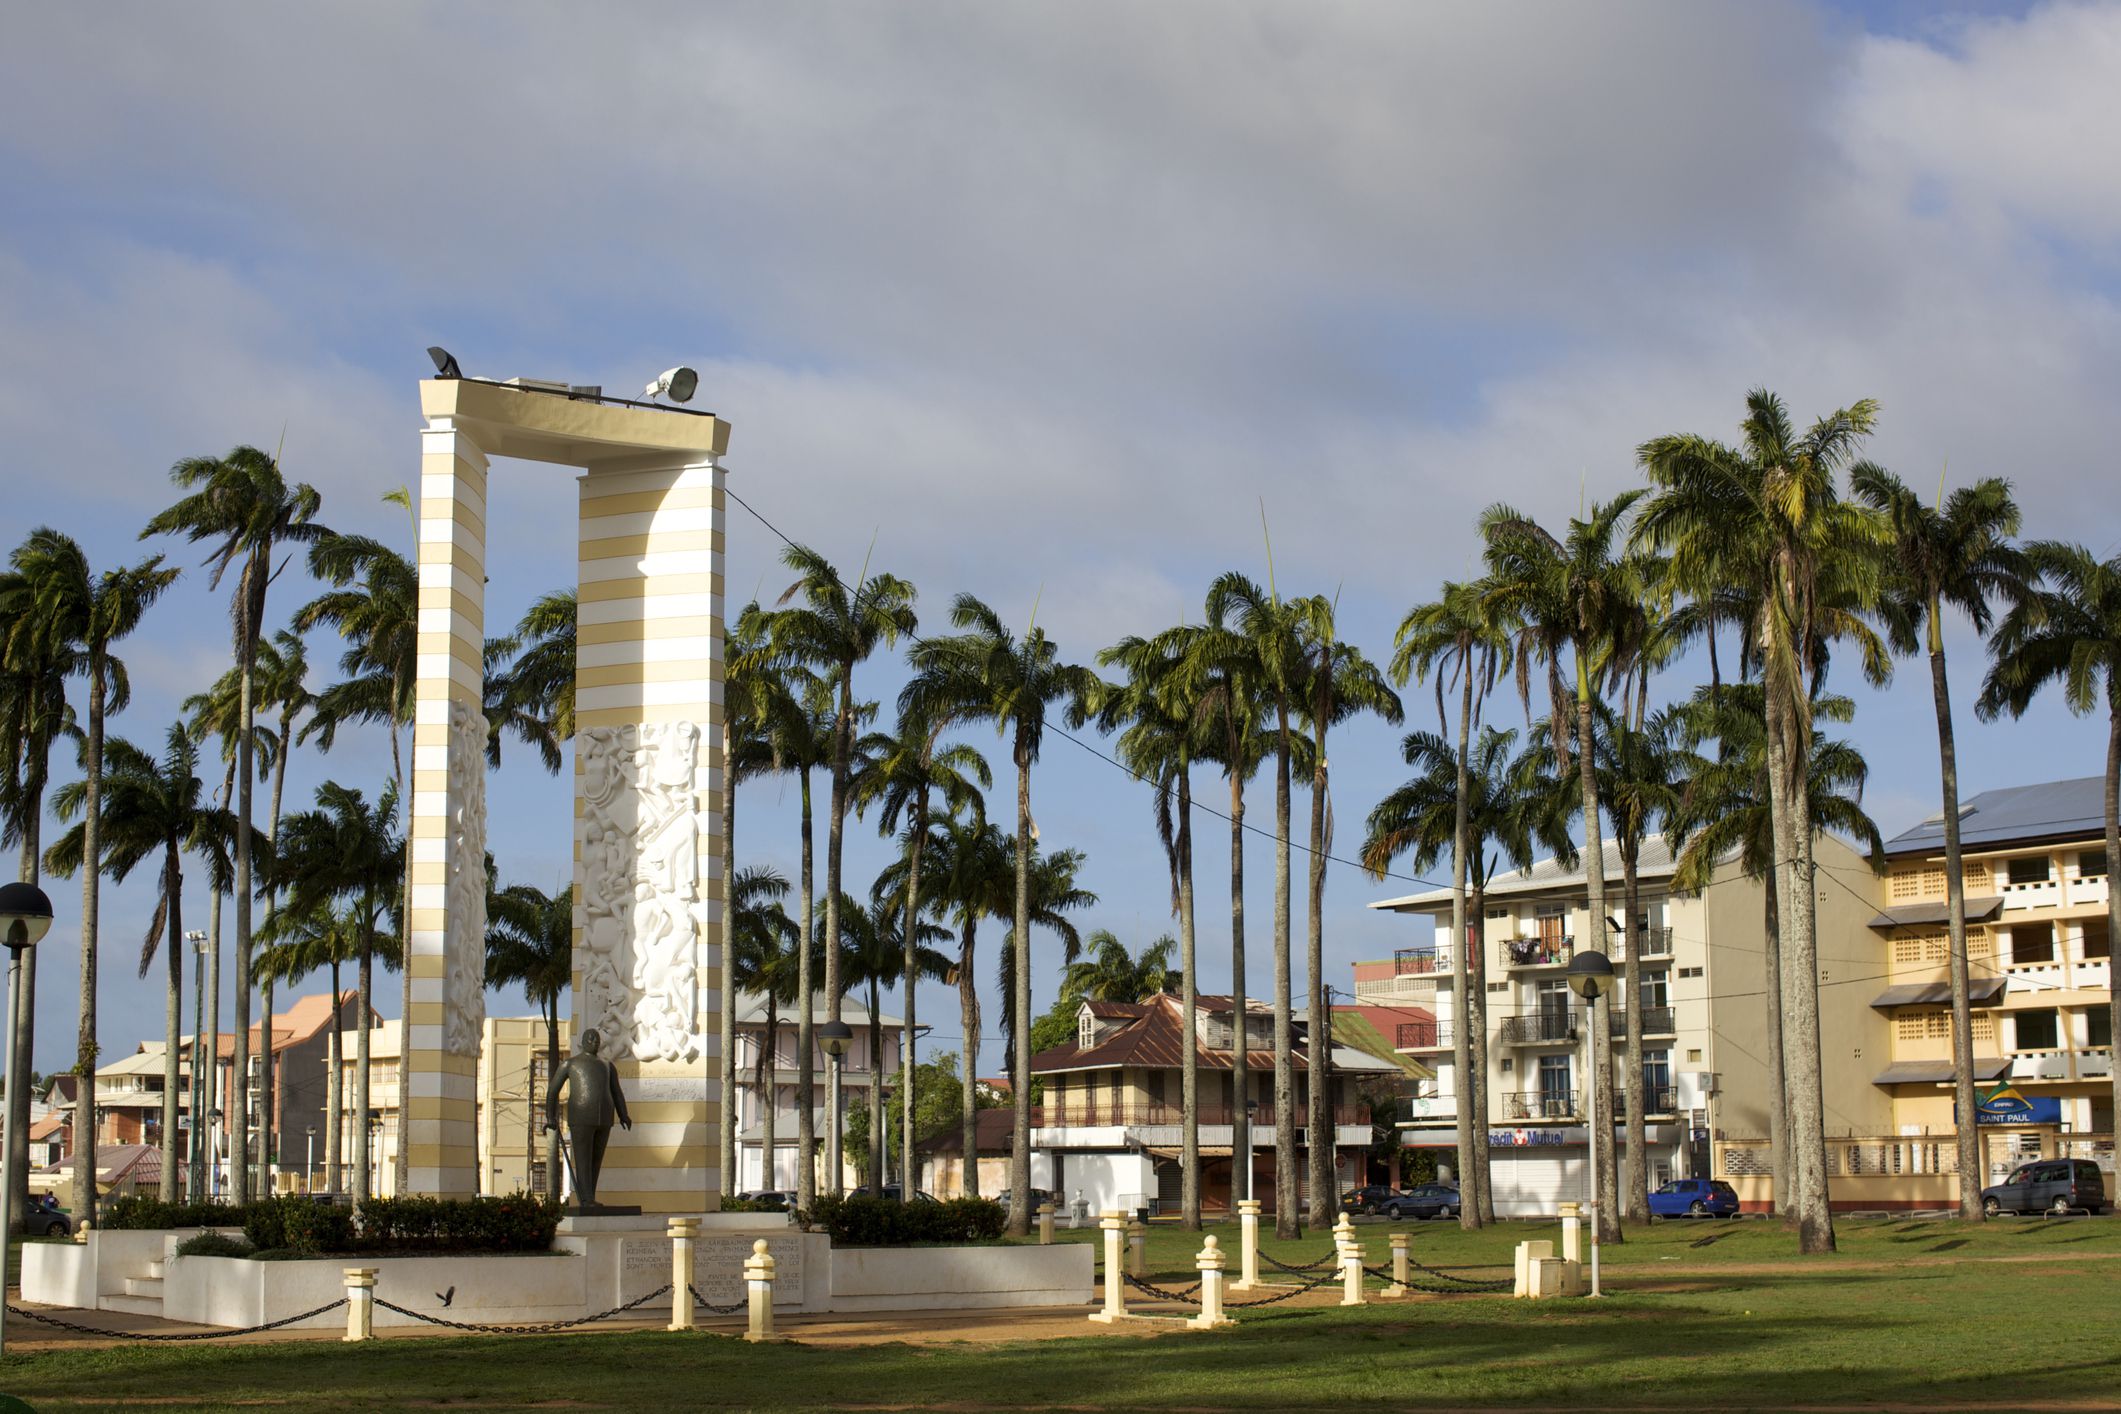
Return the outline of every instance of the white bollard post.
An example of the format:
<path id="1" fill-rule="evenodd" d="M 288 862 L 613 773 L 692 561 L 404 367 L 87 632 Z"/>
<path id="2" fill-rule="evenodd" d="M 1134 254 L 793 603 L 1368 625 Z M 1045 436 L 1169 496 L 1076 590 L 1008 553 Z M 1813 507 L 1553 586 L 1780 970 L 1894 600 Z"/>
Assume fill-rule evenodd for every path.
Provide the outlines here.
<path id="1" fill-rule="evenodd" d="M 1342 1249 L 1355 1241 L 1354 1225 L 1350 1216 L 1344 1212 L 1339 1215 L 1332 1229 L 1332 1237 L 1337 1249 Z"/>
<path id="2" fill-rule="evenodd" d="M 1347 1244 L 1340 1249 L 1344 1283 L 1344 1291 L 1340 1306 L 1359 1306 L 1365 1304 L 1363 1285 L 1365 1255 L 1362 1246 L 1351 1237 Z"/>
<path id="3" fill-rule="evenodd" d="M 1204 1246 L 1197 1256 L 1196 1263 L 1200 1276 L 1201 1312 L 1187 1321 L 1188 1327 L 1196 1329 L 1212 1329 L 1234 1325 L 1234 1321 L 1225 1315 L 1223 1307 L 1223 1275 L 1226 1259 L 1219 1247 L 1219 1239 L 1210 1233 L 1204 1240 Z"/>
<path id="4" fill-rule="evenodd" d="M 748 1324 L 744 1339 L 748 1342 L 769 1342 L 781 1339 L 774 1329 L 772 1289 L 775 1278 L 775 1259 L 769 1254 L 767 1239 L 761 1238 L 755 1241 L 752 1256 L 744 1263 L 743 1272 L 748 1294 Z"/>
<path id="5" fill-rule="evenodd" d="M 377 1273 L 377 1268 L 343 1268 L 347 1303 L 347 1333 L 343 1338 L 343 1342 L 358 1342 L 373 1339 L 373 1294 Z"/>
<path id="6" fill-rule="evenodd" d="M 669 1219 L 667 1228 L 672 1244 L 672 1273 L 671 1318 L 667 1329 L 672 1332 L 694 1329 L 694 1308 L 690 1285 L 693 1268 L 693 1240 L 699 1229 L 699 1219 L 681 1217 Z"/>
<path id="7" fill-rule="evenodd" d="M 1249 1290 L 1260 1285 L 1258 1247 L 1261 1200 L 1245 1199 L 1238 1202 L 1241 1244 L 1239 1280 L 1231 1285 L 1230 1290 Z"/>
<path id="8" fill-rule="evenodd" d="M 1049 1202 L 1038 1206 L 1038 1227 L 1039 1241 L 1041 1245 L 1051 1245 L 1054 1238 L 1054 1205 Z"/>
<path id="9" fill-rule="evenodd" d="M 1389 1296 L 1400 1297 L 1407 1295 L 1409 1290 L 1411 1233 L 1395 1232 L 1389 1235 L 1392 1259 L 1393 1284 L 1385 1294 Z"/>
<path id="10" fill-rule="evenodd" d="M 1126 1230 L 1128 1249 L 1128 1273 L 1139 1279 L 1147 1279 L 1146 1256 L 1146 1226 L 1137 1219 L 1129 1219 Z"/>
<path id="11" fill-rule="evenodd" d="M 1562 1230 L 1562 1258 L 1567 1261 L 1578 1262 L 1582 1261 L 1581 1244 L 1581 1227 L 1582 1209 L 1578 1202 L 1566 1201 L 1559 1204 Z"/>
<path id="12" fill-rule="evenodd" d="M 1100 1225 L 1103 1232 L 1104 1272 L 1104 1307 L 1087 1318 L 1096 1323 L 1115 1324 L 1128 1318 L 1124 1297 L 1123 1256 L 1123 1241 L 1126 1223 L 1117 1210 L 1107 1210 L 1102 1217 Z"/>

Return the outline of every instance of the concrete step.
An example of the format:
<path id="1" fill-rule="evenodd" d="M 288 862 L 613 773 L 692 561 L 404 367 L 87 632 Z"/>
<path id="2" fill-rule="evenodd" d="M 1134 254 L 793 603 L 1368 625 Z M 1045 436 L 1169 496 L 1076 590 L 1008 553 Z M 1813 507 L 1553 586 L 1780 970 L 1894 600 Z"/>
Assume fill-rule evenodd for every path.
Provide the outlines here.
<path id="1" fill-rule="evenodd" d="M 163 1302 L 159 1296 L 107 1295 L 101 1298 L 102 1309 L 158 1317 L 163 1316 Z"/>
<path id="2" fill-rule="evenodd" d="M 149 1264 L 147 1276 L 156 1280 L 162 1280 L 166 1274 L 163 1260 L 156 1260 Z"/>
<path id="3" fill-rule="evenodd" d="M 163 1295 L 164 1282 L 160 1276 L 146 1278 L 128 1277 L 124 1279 L 125 1296 L 138 1298 L 151 1298 L 159 1303 Z"/>

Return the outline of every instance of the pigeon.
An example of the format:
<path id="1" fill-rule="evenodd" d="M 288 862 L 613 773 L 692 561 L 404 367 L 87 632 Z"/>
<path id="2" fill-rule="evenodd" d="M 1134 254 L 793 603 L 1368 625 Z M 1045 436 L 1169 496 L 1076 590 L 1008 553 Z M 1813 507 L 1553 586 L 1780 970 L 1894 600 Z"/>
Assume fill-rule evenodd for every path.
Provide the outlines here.
<path id="1" fill-rule="evenodd" d="M 435 1293 L 436 1298 L 445 1309 L 452 1304 L 456 1289 L 453 1284 L 446 1292 Z"/>

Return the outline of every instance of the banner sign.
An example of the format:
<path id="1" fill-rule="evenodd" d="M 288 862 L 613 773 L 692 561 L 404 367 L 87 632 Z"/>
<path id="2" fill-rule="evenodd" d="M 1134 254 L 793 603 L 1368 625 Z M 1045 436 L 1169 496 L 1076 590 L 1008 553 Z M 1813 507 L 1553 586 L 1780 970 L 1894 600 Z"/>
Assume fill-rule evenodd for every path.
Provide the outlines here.
<path id="1" fill-rule="evenodd" d="M 2062 1118 L 2060 1097 L 2042 1096 L 2026 1097 L 2013 1086 L 2003 1083 L 1977 1101 L 1976 1114 L 1977 1125 L 2060 1125 Z"/>

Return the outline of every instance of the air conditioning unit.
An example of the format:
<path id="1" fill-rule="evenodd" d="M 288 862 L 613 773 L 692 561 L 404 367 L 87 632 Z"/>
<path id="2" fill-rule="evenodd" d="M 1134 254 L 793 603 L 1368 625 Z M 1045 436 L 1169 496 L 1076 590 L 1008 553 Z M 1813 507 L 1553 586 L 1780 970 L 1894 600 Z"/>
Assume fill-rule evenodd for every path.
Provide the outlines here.
<path id="1" fill-rule="evenodd" d="M 1712 1097 L 1720 1094 L 1720 1074 L 1715 1072 L 1708 1072 L 1704 1071 L 1696 1073 L 1703 1094 Z"/>

